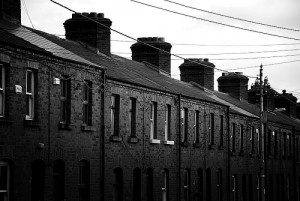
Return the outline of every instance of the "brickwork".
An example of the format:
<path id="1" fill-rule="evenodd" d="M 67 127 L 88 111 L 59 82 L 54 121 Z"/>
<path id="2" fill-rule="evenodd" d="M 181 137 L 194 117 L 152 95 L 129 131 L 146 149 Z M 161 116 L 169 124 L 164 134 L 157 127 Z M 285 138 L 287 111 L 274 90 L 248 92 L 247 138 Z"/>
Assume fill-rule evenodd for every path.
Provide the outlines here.
<path id="1" fill-rule="evenodd" d="M 65 164 L 65 197 L 70 200 L 74 200 L 78 199 L 78 187 L 78 162 L 83 159 L 89 160 L 91 168 L 91 181 L 90 188 L 92 193 L 91 200 L 96 200 L 99 196 L 99 172 L 100 160 L 99 156 L 100 149 L 99 145 L 100 139 L 100 95 L 99 90 L 101 74 L 101 70 L 84 67 L 76 64 L 51 61 L 47 57 L 27 52 L 22 52 L 18 53 L 6 53 L 8 59 L 0 61 L 5 66 L 7 74 L 6 91 L 5 90 L 7 115 L 0 120 L 1 137 L 0 152 L 0 159 L 10 159 L 15 164 L 14 173 L 14 200 L 28 200 L 32 197 L 30 181 L 32 177 L 31 164 L 34 160 L 39 159 L 43 160 L 46 166 L 45 173 L 45 200 L 51 200 L 53 196 L 53 188 L 52 184 L 53 176 L 53 161 L 57 159 L 62 159 Z M 53 85 L 53 77 L 62 79 L 61 75 L 70 75 L 72 80 L 71 95 L 72 93 L 71 101 L 72 105 L 71 114 L 71 126 L 69 130 L 61 130 L 58 126 L 60 119 L 60 103 L 61 85 Z M 25 120 L 26 110 L 26 71 L 30 63 L 36 66 L 38 84 L 35 90 L 37 94 L 35 101 L 37 102 L 35 109 L 37 111 L 34 120 Z M 84 132 L 81 130 L 82 120 L 82 86 L 85 80 L 91 80 L 93 84 L 93 132 Z M 15 85 L 20 85 L 23 92 L 19 94 L 15 93 Z"/>

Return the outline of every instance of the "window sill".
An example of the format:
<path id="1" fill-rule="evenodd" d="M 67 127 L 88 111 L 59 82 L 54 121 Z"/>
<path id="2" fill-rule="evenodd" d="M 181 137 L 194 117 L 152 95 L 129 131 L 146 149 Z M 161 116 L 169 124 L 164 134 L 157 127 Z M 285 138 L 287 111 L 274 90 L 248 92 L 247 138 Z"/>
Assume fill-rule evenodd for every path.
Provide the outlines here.
<path id="1" fill-rule="evenodd" d="M 70 125 L 70 124 L 62 122 L 59 122 L 58 124 L 58 128 L 61 130 L 71 130 Z"/>
<path id="2" fill-rule="evenodd" d="M 209 147 L 209 149 L 215 149 L 216 145 L 214 144 L 210 144 Z"/>
<path id="3" fill-rule="evenodd" d="M 193 145 L 194 148 L 200 148 L 200 143 L 198 142 L 194 142 Z"/>
<path id="4" fill-rule="evenodd" d="M 220 150 L 224 150 L 224 146 L 223 145 L 219 145 L 218 148 Z"/>
<path id="5" fill-rule="evenodd" d="M 156 139 L 150 139 L 150 143 L 153 144 L 160 144 L 160 140 Z"/>
<path id="6" fill-rule="evenodd" d="M 174 145 L 174 141 L 165 140 L 164 142 L 163 140 L 163 144 L 168 145 Z"/>
<path id="7" fill-rule="evenodd" d="M 138 143 L 139 141 L 140 140 L 136 137 L 132 137 L 130 136 L 127 141 L 129 143 Z"/>
<path id="8" fill-rule="evenodd" d="M 81 130 L 85 132 L 92 132 L 96 131 L 95 127 L 91 126 L 89 126 L 84 124 L 82 125 L 81 126 Z"/>
<path id="9" fill-rule="evenodd" d="M 181 146 L 184 147 L 188 147 L 189 145 L 189 143 L 187 142 L 181 142 Z"/>
<path id="10" fill-rule="evenodd" d="M 110 141 L 113 142 L 121 142 L 122 141 L 122 137 L 120 136 L 119 136 L 114 135 L 110 136 Z"/>
<path id="11" fill-rule="evenodd" d="M 12 124 L 13 121 L 10 119 L 8 119 L 4 117 L 0 117 L 0 125 L 4 125 L 5 124 L 9 125 Z"/>
<path id="12" fill-rule="evenodd" d="M 26 120 L 28 119 L 24 120 L 24 125 L 30 127 L 40 127 L 40 122 L 37 120 Z"/>

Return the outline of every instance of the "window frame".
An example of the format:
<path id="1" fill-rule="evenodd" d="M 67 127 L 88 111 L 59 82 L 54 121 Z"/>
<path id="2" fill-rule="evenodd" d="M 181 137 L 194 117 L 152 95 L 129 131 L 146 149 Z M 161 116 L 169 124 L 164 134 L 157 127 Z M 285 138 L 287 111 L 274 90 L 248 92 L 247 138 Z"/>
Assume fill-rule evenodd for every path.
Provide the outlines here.
<path id="1" fill-rule="evenodd" d="M 83 86 L 83 103 L 82 101 L 83 107 L 83 124 L 87 126 L 92 126 L 92 92 L 92 82 L 88 80 L 85 80 Z"/>
<path id="2" fill-rule="evenodd" d="M 181 110 L 181 132 L 182 136 L 180 137 L 182 137 L 181 142 L 184 143 L 188 143 L 188 108 L 184 107 Z"/>
<path id="3" fill-rule="evenodd" d="M 230 149 L 232 153 L 235 153 L 236 151 L 235 141 L 236 139 L 235 140 L 236 136 L 236 123 L 232 123 L 231 125 L 232 129 L 231 132 L 231 144 Z"/>
<path id="4" fill-rule="evenodd" d="M 157 109 L 158 105 L 157 102 L 153 101 L 150 104 L 150 143 L 156 144 L 161 142 L 160 141 L 158 138 L 157 125 Z"/>
<path id="5" fill-rule="evenodd" d="M 244 150 L 244 125 L 242 124 L 240 124 L 240 154 L 243 154 Z"/>
<path id="6" fill-rule="evenodd" d="M 209 143 L 210 145 L 214 145 L 215 143 L 215 117 L 214 113 L 210 113 L 209 118 Z"/>
<path id="7" fill-rule="evenodd" d="M 5 197 L 3 198 L 7 198 L 3 200 L 9 200 L 10 194 L 10 184 L 11 186 L 10 182 L 11 178 L 10 179 L 11 172 L 9 163 L 8 163 L 4 161 L 0 161 L 0 171 L 2 171 L 2 167 L 6 167 L 6 189 L 0 189 L 0 196 L 2 193 Z M 2 183 L 1 180 L 0 182 Z"/>
<path id="8" fill-rule="evenodd" d="M 6 74 L 4 65 L 0 64 L 0 117 L 5 117 L 5 86 L 6 88 L 5 80 Z"/>
<path id="9" fill-rule="evenodd" d="M 26 72 L 26 87 L 25 91 L 26 97 L 26 114 L 25 119 L 28 120 L 34 120 L 35 116 L 35 83 L 36 79 L 35 78 L 35 74 L 34 70 L 30 69 L 27 69 Z M 30 79 L 29 77 L 30 74 Z"/>
<path id="10" fill-rule="evenodd" d="M 193 124 L 194 130 L 194 142 L 195 144 L 200 143 L 200 121 L 199 123 L 200 119 L 200 112 L 199 110 L 195 110 L 194 113 L 194 126 Z"/>
<path id="11" fill-rule="evenodd" d="M 60 124 L 70 124 L 71 117 L 71 77 L 69 76 L 63 75 L 61 81 L 61 90 L 60 99 L 61 103 L 60 120 Z"/>
<path id="12" fill-rule="evenodd" d="M 129 102 L 129 125 L 130 123 L 129 127 L 130 131 L 129 130 L 130 136 L 131 138 L 135 138 L 137 137 L 136 134 L 136 105 L 137 99 L 133 97 L 130 97 Z"/>
<path id="13" fill-rule="evenodd" d="M 162 193 L 162 201 L 168 201 L 169 199 L 169 171 L 167 169 L 163 169 L 162 172 L 162 189 L 161 187 Z"/>
<path id="14" fill-rule="evenodd" d="M 111 136 L 119 136 L 119 123 L 120 105 L 120 95 L 116 94 L 112 94 L 110 97 L 110 107 L 111 119 L 110 117 L 111 125 Z"/>
<path id="15" fill-rule="evenodd" d="M 222 147 L 224 146 L 224 116 L 222 115 L 220 115 L 220 140 L 219 144 L 220 142 L 219 146 Z"/>

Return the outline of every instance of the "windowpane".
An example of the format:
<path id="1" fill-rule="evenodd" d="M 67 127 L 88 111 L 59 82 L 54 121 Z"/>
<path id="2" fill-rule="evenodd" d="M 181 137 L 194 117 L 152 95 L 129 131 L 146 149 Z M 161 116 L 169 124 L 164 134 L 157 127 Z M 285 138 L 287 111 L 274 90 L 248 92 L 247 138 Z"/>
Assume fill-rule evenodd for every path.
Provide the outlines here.
<path id="1" fill-rule="evenodd" d="M 1 64 L 0 66 L 0 116 L 4 116 L 5 106 L 5 95 L 4 97 L 5 93 L 5 71 L 3 66 Z"/>
<path id="2" fill-rule="evenodd" d="M 34 117 L 34 95 L 35 97 L 34 90 L 34 81 L 35 83 L 33 71 L 29 70 L 27 70 L 26 73 L 26 86 L 27 104 L 27 108 L 26 119 L 28 120 L 32 120 Z"/>
<path id="3" fill-rule="evenodd" d="M 129 110 L 129 114 L 130 128 L 130 133 L 131 137 L 136 137 L 136 98 L 130 98 Z"/>
<path id="4" fill-rule="evenodd" d="M 236 125 L 235 123 L 232 123 L 232 127 L 231 140 L 231 151 L 234 152 L 235 152 L 235 131 L 236 133 L 235 129 Z"/>
<path id="5" fill-rule="evenodd" d="M 199 123 L 199 111 L 197 110 L 195 110 L 194 115 L 194 143 L 199 143 L 199 128 L 200 130 Z"/>
<path id="6" fill-rule="evenodd" d="M 157 104 L 156 102 L 152 102 L 151 105 L 151 110 L 150 125 L 150 138 L 153 139 L 157 139 Z"/>
<path id="7" fill-rule="evenodd" d="M 244 126 L 242 125 L 240 125 L 240 152 L 243 152 L 244 146 Z"/>
<path id="8" fill-rule="evenodd" d="M 26 73 L 26 93 L 32 93 L 33 89 L 32 91 L 33 83 L 33 72 L 31 70 L 27 70 Z"/>
<path id="9" fill-rule="evenodd" d="M 223 146 L 224 142 L 224 119 L 223 115 L 220 115 L 220 146 Z"/>
<path id="10" fill-rule="evenodd" d="M 84 83 L 83 88 L 83 123 L 90 126 L 92 125 L 92 82 L 86 80 Z"/>
<path id="11" fill-rule="evenodd" d="M 209 140 L 210 138 L 210 144 L 213 145 L 214 143 L 214 139 L 215 125 L 214 120 L 215 122 L 214 118 L 214 114 L 212 112 L 210 115 L 210 121 L 209 119 L 210 123 L 210 128 L 209 126 L 210 130 L 210 135 Z"/>
<path id="12" fill-rule="evenodd" d="M 171 125 L 170 127 L 171 119 L 171 105 L 167 105 L 166 107 L 165 116 L 165 138 L 166 142 L 168 140 L 170 140 L 170 133 Z"/>
<path id="13" fill-rule="evenodd" d="M 70 77 L 64 75 L 61 84 L 61 122 L 64 123 L 68 124 L 70 123 L 71 105 L 71 81 Z"/>
<path id="14" fill-rule="evenodd" d="M 115 136 L 118 136 L 119 134 L 119 111 L 120 105 L 119 107 L 120 101 L 120 96 L 115 94 L 114 93 L 111 97 L 111 106 L 110 104 L 111 110 L 111 134 Z"/>

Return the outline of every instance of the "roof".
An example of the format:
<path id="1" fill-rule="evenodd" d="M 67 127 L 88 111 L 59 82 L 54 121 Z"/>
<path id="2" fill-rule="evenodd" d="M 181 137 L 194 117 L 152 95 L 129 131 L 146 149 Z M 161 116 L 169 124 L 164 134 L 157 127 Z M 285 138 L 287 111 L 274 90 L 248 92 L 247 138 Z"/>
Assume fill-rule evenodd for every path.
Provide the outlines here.
<path id="1" fill-rule="evenodd" d="M 169 92 L 187 97 L 209 102 L 230 107 L 230 112 L 255 118 L 259 118 L 259 109 L 258 107 L 247 102 L 238 100 L 232 97 L 227 94 L 216 91 L 210 91 L 194 83 L 189 83 L 178 80 L 165 75 L 156 67 L 150 64 L 138 62 L 115 55 L 107 56 L 90 47 L 83 43 L 60 38 L 50 34 L 26 27 L 6 22 L 2 20 L 0 22 L 0 31 L 1 37 L 0 42 L 38 51 L 52 55 L 60 58 L 82 63 L 87 65 L 91 65 L 106 69 L 106 74 L 108 78 L 134 84 L 159 91 Z M 271 121 L 295 125 L 299 125 L 299 123 L 281 115 L 271 114 L 269 116 Z"/>

